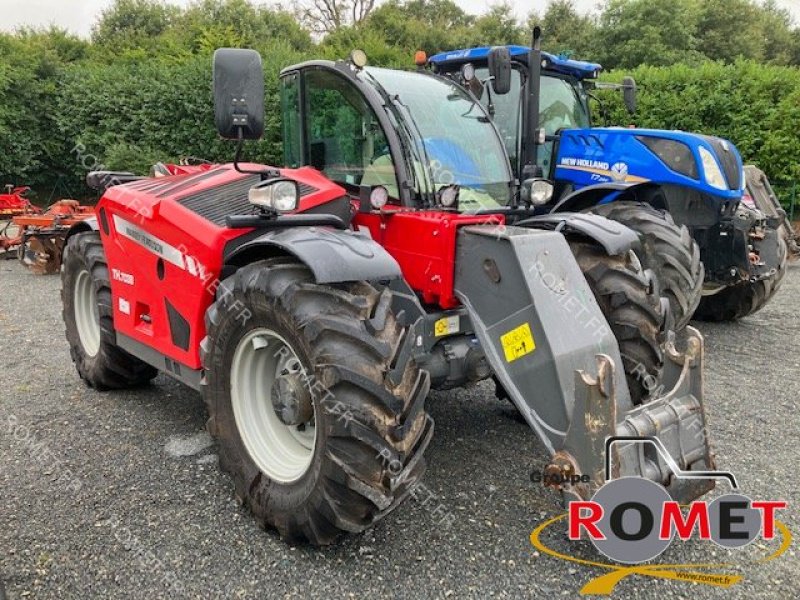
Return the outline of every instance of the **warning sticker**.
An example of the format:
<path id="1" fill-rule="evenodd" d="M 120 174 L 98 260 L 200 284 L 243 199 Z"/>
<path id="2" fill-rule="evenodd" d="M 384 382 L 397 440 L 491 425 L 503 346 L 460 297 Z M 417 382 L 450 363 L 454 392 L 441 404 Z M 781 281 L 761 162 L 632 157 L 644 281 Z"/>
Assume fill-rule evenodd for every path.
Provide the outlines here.
<path id="1" fill-rule="evenodd" d="M 511 330 L 500 337 L 501 344 L 503 348 L 506 360 L 509 363 L 534 351 L 536 346 L 530 327 L 528 323 L 524 324 Z"/>
<path id="2" fill-rule="evenodd" d="M 438 320 L 434 324 L 434 336 L 439 337 L 459 332 L 460 328 L 460 319 L 459 315 L 453 315 L 455 316 L 445 317 Z"/>

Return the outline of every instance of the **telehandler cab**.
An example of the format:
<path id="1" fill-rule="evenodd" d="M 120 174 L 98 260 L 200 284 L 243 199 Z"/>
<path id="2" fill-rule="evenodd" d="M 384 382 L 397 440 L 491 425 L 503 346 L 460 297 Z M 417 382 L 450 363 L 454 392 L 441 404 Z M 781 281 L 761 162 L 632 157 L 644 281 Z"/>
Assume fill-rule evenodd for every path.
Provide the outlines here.
<path id="1" fill-rule="evenodd" d="M 240 163 L 243 141 L 261 138 L 264 125 L 264 78 L 260 55 L 250 50 L 219 49 L 214 56 L 215 121 L 221 136 L 240 142 L 234 163 L 109 186 L 96 208 L 96 218 L 76 226 L 69 234 L 63 265 L 63 311 L 72 357 L 83 380 L 101 390 L 145 384 L 161 371 L 202 392 L 208 412 L 208 429 L 218 442 L 221 466 L 233 476 L 237 496 L 262 524 L 274 527 L 287 539 L 328 545 L 343 532 L 360 532 L 399 505 L 421 477 L 434 424 L 424 405 L 429 389 L 462 386 L 494 376 L 552 456 L 548 477 L 561 481 L 565 499 L 589 497 L 605 480 L 605 442 L 609 436 L 654 436 L 669 457 L 632 442 L 617 443 L 611 452 L 612 476 L 640 475 L 663 484 L 676 499 L 689 502 L 714 484 L 673 477 L 672 469 L 709 470 L 715 464 L 706 434 L 702 392 L 703 338 L 690 327 L 675 339 L 653 277 L 642 270 L 633 251 L 637 236 L 623 226 L 594 215 L 564 215 L 524 228 L 505 225 L 507 214 L 523 210 L 501 139 L 483 107 L 451 81 L 436 75 L 371 68 L 359 51 L 345 61 L 312 61 L 285 68 L 281 75 L 286 168 Z M 457 169 L 443 169 L 444 159 L 470 167 L 468 176 Z M 92 173 L 91 181 L 109 181 L 109 173 Z"/>

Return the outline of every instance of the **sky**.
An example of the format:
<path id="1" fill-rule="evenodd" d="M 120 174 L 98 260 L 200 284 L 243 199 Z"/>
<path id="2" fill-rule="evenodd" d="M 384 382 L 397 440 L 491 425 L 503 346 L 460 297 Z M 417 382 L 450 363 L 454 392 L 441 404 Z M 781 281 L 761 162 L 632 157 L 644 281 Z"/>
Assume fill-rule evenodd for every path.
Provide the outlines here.
<path id="1" fill-rule="evenodd" d="M 0 30 L 11 31 L 20 26 L 46 27 L 52 23 L 83 36 L 88 36 L 93 22 L 101 11 L 110 4 L 112 0 L 0 0 Z M 523 18 L 533 9 L 542 12 L 550 0 L 510 0 L 518 17 Z M 478 14 L 483 13 L 491 3 L 484 0 L 453 0 L 469 13 Z M 779 4 L 791 11 L 796 22 L 800 24 L 800 0 L 778 0 Z M 576 0 L 576 5 L 582 12 L 589 12 L 598 4 L 598 0 Z M 170 0 L 171 4 L 184 5 L 189 4 L 191 0 Z M 257 3 L 270 3 L 256 0 Z"/>

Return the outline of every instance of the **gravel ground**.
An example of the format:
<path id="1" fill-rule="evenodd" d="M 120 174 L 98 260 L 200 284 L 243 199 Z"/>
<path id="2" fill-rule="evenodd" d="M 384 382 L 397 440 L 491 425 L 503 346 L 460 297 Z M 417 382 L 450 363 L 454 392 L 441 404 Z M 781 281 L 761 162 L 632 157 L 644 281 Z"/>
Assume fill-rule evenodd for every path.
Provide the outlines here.
<path id="1" fill-rule="evenodd" d="M 422 492 L 363 535 L 351 536 L 333 548 L 289 547 L 273 532 L 261 530 L 234 502 L 230 480 L 217 469 L 215 447 L 204 431 L 205 412 L 199 395 L 163 376 L 142 390 L 98 394 L 81 384 L 70 361 L 60 313 L 59 278 L 33 276 L 11 261 L 0 265 L 0 500 L 0 576 L 9 598 L 352 597 L 510 597 L 577 596 L 579 588 L 603 570 L 569 563 L 535 552 L 527 538 L 536 525 L 560 512 L 554 493 L 529 481 L 529 472 L 546 464 L 544 448 L 507 405 L 495 399 L 490 385 L 430 395 L 429 408 L 437 424 Z M 800 324 L 794 299 L 800 291 L 800 268 L 792 267 L 777 298 L 761 312 L 736 324 L 698 324 L 707 339 L 706 402 L 719 464 L 736 472 L 746 494 L 763 499 L 784 498 L 790 503 L 782 519 L 798 533 L 797 440 L 800 436 L 797 402 L 800 391 Z M 761 546 L 730 553 L 730 560 L 742 561 L 742 582 L 728 589 L 641 576 L 629 577 L 617 586 L 616 597 L 797 598 L 800 562 L 793 546 L 782 558 L 759 566 L 752 562 L 770 548 Z M 668 563 L 720 561 L 728 554 L 705 542 L 674 543 L 662 558 Z M 568 552 L 563 534 L 546 538 L 553 547 Z M 598 558 L 584 543 L 576 548 L 585 557 Z"/>

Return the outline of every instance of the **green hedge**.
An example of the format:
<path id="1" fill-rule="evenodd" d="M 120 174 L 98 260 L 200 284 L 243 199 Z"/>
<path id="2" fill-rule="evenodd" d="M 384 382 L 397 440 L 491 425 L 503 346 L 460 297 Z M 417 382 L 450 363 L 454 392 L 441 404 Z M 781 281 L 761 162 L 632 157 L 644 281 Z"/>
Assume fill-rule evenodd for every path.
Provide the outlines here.
<path id="1" fill-rule="evenodd" d="M 641 127 L 664 129 L 679 129 L 715 135 L 731 140 L 738 148 L 746 163 L 754 163 L 764 170 L 784 203 L 788 204 L 791 190 L 800 177 L 800 68 L 767 66 L 751 62 L 741 61 L 731 65 L 710 62 L 694 65 L 678 65 L 670 67 L 640 67 L 629 73 L 635 77 L 639 91 L 637 113 L 632 120 L 623 107 L 619 94 L 604 92 L 603 98 L 609 108 L 611 124 L 625 124 L 632 122 Z M 619 82 L 626 73 L 614 72 L 607 75 L 605 79 Z"/>
<path id="2" fill-rule="evenodd" d="M 62 144 L 62 168 L 72 186 L 79 186 L 88 168 L 97 163 L 108 169 L 126 169 L 143 172 L 156 160 L 167 160 L 185 156 L 229 161 L 233 154 L 234 144 L 219 139 L 214 128 L 211 82 L 211 58 L 206 56 L 197 56 L 181 62 L 160 61 L 131 66 L 114 65 L 75 65 L 65 69 L 53 109 Z M 264 54 L 266 101 L 266 133 L 263 143 L 247 145 L 246 159 L 278 164 L 282 156 L 278 86 L 278 74 L 281 67 L 303 58 L 285 46 Z"/>
<path id="3" fill-rule="evenodd" d="M 78 196 L 90 194 L 81 183 L 90 166 L 143 171 L 157 159 L 166 160 L 188 155 L 217 160 L 230 160 L 233 145 L 218 139 L 213 126 L 210 55 L 132 63 L 101 64 L 84 60 L 61 64 L 25 54 L 3 45 L 13 43 L 9 38 L 0 38 L 0 183 L 32 184 L 45 199 L 60 179 Z M 800 179 L 800 69 L 740 62 L 728 66 L 716 63 L 638 68 L 632 72 L 640 88 L 638 113 L 633 120 L 637 126 L 705 132 L 733 140 L 746 160 L 764 168 L 785 203 L 794 182 Z M 279 165 L 282 156 L 277 74 L 283 66 L 308 58 L 286 43 L 263 48 L 267 97 L 265 142 L 247 145 L 247 158 Z M 618 94 L 603 92 L 613 124 L 631 123 Z M 373 62 L 398 62 L 399 56 L 373 54 Z M 619 81 L 624 73 L 608 73 L 606 79 Z"/>

